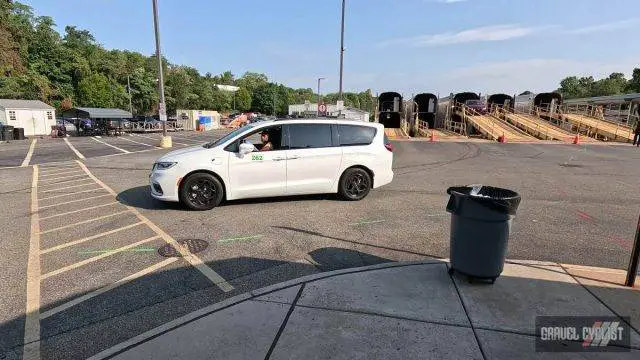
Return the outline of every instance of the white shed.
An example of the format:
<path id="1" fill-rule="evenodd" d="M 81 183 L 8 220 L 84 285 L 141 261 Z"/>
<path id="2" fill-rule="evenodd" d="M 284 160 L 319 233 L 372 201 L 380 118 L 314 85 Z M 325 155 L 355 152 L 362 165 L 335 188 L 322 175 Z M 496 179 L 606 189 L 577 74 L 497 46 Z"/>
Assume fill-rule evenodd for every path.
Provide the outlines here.
<path id="1" fill-rule="evenodd" d="M 15 128 L 24 128 L 24 132 L 25 136 L 32 136 L 47 135 L 51 133 L 51 127 L 56 125 L 55 108 L 50 106 L 39 100 L 26 100 L 0 99 L 0 124 L 11 126 Z"/>

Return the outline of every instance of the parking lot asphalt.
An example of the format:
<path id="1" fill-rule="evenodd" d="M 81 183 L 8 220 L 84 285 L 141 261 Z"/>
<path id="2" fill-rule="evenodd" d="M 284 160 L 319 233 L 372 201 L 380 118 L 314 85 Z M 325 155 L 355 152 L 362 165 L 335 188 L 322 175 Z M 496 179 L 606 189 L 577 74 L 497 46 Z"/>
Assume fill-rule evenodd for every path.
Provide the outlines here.
<path id="1" fill-rule="evenodd" d="M 8 359 L 21 356 L 25 334 L 33 333 L 38 324 L 40 357 L 48 359 L 85 358 L 131 337 L 197 309 L 244 292 L 317 272 L 395 261 L 448 257 L 449 217 L 445 210 L 448 186 L 476 183 L 505 187 L 518 191 L 523 198 L 511 235 L 508 257 L 618 268 L 625 268 L 637 220 L 640 182 L 640 151 L 630 146 L 470 143 L 394 142 L 394 182 L 372 192 L 361 202 L 345 202 L 327 195 L 233 201 L 211 211 L 189 212 L 179 205 L 152 200 L 148 193 L 147 182 L 152 161 L 169 150 L 155 148 L 159 141 L 158 133 L 118 138 L 72 138 L 67 140 L 86 158 L 82 159 L 61 139 L 37 140 L 32 161 L 56 160 L 33 167 L 0 169 L 2 220 L 0 260 L 3 264 L 0 309 L 0 349 Z M 188 257 L 162 257 L 158 250 L 171 242 L 204 240 L 209 246 Z M 220 136 L 222 132 L 210 133 L 180 133 L 173 136 L 174 148 L 196 145 Z M 38 267 L 37 284 L 29 274 L 29 247 L 33 242 L 32 189 L 35 193 Z M 24 316 L 25 304 L 36 283 L 40 292 L 36 315 Z M 44 150 L 60 150 L 57 157 Z M 36 340 L 24 347 L 32 351 Z"/>

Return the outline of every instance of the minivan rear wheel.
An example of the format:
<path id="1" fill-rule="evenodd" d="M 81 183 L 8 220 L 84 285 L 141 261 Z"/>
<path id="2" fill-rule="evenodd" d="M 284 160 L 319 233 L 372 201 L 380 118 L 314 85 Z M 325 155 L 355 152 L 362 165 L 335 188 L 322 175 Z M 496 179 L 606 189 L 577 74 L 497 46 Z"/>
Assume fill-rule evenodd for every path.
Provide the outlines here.
<path id="1" fill-rule="evenodd" d="M 209 210 L 219 205 L 223 199 L 224 195 L 224 189 L 220 181 L 214 176 L 208 173 L 194 173 L 185 179 L 180 189 L 180 200 L 184 205 L 193 210 Z"/>
<path id="2" fill-rule="evenodd" d="M 360 168 L 348 168 L 343 174 L 340 180 L 339 189 L 339 194 L 344 200 L 356 201 L 360 200 L 367 196 L 371 188 L 372 180 L 368 172 Z"/>

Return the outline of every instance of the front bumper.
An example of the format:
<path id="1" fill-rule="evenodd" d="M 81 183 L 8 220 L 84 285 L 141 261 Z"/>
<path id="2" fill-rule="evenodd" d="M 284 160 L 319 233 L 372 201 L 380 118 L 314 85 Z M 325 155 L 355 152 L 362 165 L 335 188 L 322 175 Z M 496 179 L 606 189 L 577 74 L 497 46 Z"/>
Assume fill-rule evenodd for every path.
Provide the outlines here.
<path id="1" fill-rule="evenodd" d="M 178 183 L 180 179 L 172 171 L 166 170 L 154 171 L 150 174 L 149 178 L 150 192 L 152 197 L 159 200 L 166 201 L 177 202 L 179 201 L 178 188 Z"/>

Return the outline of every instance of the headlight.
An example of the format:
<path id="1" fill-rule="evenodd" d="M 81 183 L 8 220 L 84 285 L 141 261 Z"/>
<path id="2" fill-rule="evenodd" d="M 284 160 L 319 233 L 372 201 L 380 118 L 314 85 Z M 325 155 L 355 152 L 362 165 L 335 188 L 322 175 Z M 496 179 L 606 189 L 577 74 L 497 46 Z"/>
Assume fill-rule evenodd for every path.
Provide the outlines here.
<path id="1" fill-rule="evenodd" d="M 165 170 L 171 168 L 177 164 L 176 162 L 156 162 L 155 164 L 154 162 L 153 170 Z"/>

